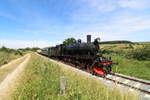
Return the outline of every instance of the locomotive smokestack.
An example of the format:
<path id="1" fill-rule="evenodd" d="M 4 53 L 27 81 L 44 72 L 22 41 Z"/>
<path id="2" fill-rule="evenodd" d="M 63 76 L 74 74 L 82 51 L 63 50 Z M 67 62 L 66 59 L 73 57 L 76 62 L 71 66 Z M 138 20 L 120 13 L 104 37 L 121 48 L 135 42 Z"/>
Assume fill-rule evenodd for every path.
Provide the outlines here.
<path id="1" fill-rule="evenodd" d="M 91 43 L 91 35 L 87 35 L 87 43 Z"/>

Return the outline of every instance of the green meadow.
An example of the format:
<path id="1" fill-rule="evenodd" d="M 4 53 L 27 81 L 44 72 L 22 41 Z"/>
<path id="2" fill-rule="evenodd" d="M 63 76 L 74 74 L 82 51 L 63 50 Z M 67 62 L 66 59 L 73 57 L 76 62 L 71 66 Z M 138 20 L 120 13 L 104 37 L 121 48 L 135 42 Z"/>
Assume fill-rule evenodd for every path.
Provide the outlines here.
<path id="1" fill-rule="evenodd" d="M 3 48 L 0 48 L 0 66 L 1 66 L 8 63 L 12 60 L 22 56 L 25 54 L 23 52 L 19 50 L 11 49 L 5 47 L 1 47 Z"/>
<path id="2" fill-rule="evenodd" d="M 104 56 L 111 56 L 113 61 L 118 63 L 118 65 L 114 65 L 113 68 L 113 72 L 115 72 L 127 75 L 144 79 L 149 80 L 150 80 L 150 49 L 150 43 L 148 42 L 144 42 L 146 43 L 135 43 L 119 44 L 101 44 L 102 51 L 100 51 L 104 53 Z"/>

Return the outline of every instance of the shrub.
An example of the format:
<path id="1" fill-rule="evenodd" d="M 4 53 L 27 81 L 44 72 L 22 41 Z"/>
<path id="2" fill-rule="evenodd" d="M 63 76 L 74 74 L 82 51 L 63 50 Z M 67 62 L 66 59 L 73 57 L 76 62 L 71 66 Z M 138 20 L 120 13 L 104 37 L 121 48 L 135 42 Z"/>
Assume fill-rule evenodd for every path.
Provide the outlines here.
<path id="1" fill-rule="evenodd" d="M 0 66 L 8 63 L 9 62 L 13 59 L 15 59 L 23 55 L 24 55 L 24 51 L 20 50 L 12 49 L 7 48 L 3 46 L 3 47 L 0 48 Z"/>
<path id="2" fill-rule="evenodd" d="M 110 49 L 102 49 L 102 50 L 98 52 L 104 54 L 109 54 L 114 53 L 114 51 Z"/>
<path id="3" fill-rule="evenodd" d="M 129 51 L 126 55 L 127 58 L 131 58 L 139 60 L 149 60 L 150 58 L 150 49 L 146 47 L 144 48 L 140 48 L 133 50 Z"/>
<path id="4" fill-rule="evenodd" d="M 20 50 L 16 50 L 18 51 L 15 51 L 15 55 L 23 55 L 23 54 Z"/>
<path id="5" fill-rule="evenodd" d="M 8 52 L 10 50 L 4 46 L 3 45 L 0 49 L 0 51 L 3 51 Z"/>

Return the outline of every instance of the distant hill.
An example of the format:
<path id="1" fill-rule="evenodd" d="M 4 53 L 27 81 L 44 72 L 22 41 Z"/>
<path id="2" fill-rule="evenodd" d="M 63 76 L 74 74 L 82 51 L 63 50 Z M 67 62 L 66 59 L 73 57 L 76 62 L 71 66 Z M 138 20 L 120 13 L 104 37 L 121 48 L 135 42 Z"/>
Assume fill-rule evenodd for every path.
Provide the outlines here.
<path id="1" fill-rule="evenodd" d="M 103 41 L 99 43 L 102 44 L 124 44 L 129 43 L 133 43 L 133 42 L 125 40 L 116 40 L 114 41 Z"/>
<path id="2" fill-rule="evenodd" d="M 150 44 L 150 42 L 133 42 L 136 43 L 145 43 Z"/>

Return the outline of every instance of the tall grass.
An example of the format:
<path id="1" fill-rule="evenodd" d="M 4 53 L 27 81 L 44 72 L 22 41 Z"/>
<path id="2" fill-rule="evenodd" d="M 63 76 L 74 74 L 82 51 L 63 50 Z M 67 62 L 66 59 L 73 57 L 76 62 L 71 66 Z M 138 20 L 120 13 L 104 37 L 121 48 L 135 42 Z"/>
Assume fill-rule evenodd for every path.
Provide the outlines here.
<path id="1" fill-rule="evenodd" d="M 12 53 L 1 51 L 0 52 L 0 66 L 4 65 L 2 64 L 7 64 L 9 62 L 13 59 L 15 59 L 23 55 L 17 55 L 19 54 Z"/>
<path id="2" fill-rule="evenodd" d="M 117 89 L 111 89 L 102 84 L 98 79 L 92 79 L 82 74 L 69 69 L 59 65 L 51 62 L 36 55 L 33 55 L 29 64 L 28 67 L 26 67 L 25 71 L 20 78 L 20 83 L 12 95 L 12 100 L 130 100 L 137 100 L 137 96 L 131 93 L 126 93 L 122 92 Z M 59 86 L 61 76 L 64 76 L 67 80 L 66 95 L 61 95 L 60 92 L 60 84 Z"/>
<path id="3" fill-rule="evenodd" d="M 111 47 L 109 49 L 103 46 L 106 46 L 104 45 L 103 45 L 102 53 L 107 56 L 111 56 L 112 57 L 112 61 L 120 63 L 119 64 L 114 66 L 113 68 L 113 72 L 117 72 L 123 74 L 136 77 L 144 79 L 150 80 L 150 71 L 149 73 L 150 67 L 150 43 L 144 43 L 140 44 L 136 43 L 137 44 L 121 44 L 115 45 L 116 46 L 115 48 Z M 125 48 L 121 48 L 120 49 L 120 45 L 123 45 L 121 46 Z"/>
<path id="4" fill-rule="evenodd" d="M 23 61 L 25 61 L 23 60 L 27 57 L 23 57 L 17 60 L 13 61 L 14 62 L 10 64 L 5 66 L 6 67 L 0 68 L 0 82 L 1 82 L 15 69 L 16 69 L 17 66 Z"/>
<path id="5" fill-rule="evenodd" d="M 3 46 L 3 47 L 0 48 L 0 66 L 4 64 L 6 64 L 12 60 L 13 59 L 15 59 L 25 54 L 26 53 L 20 50 L 10 49 Z"/>
<path id="6" fill-rule="evenodd" d="M 115 62 L 118 62 L 118 65 L 113 66 L 113 72 L 116 72 L 131 76 L 140 78 L 148 80 L 150 80 L 150 71 L 149 73 L 150 67 L 150 61 L 141 61 L 133 59 L 128 59 L 122 56 L 112 55 L 110 56 L 112 56 L 112 60 Z"/>

